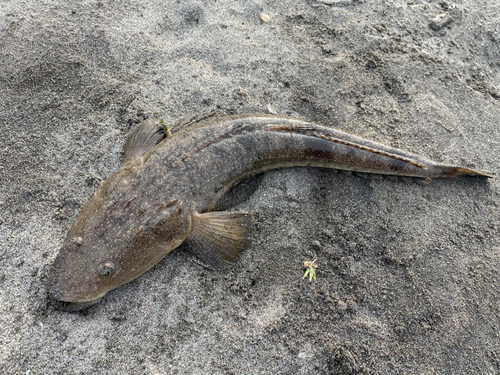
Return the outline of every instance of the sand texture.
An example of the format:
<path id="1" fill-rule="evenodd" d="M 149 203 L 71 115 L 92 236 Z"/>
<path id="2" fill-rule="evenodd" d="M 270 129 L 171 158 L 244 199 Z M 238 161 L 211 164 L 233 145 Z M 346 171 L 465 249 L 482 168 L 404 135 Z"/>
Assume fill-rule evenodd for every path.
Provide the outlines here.
<path id="1" fill-rule="evenodd" d="M 500 3 L 492 0 L 289 0 L 275 1 L 227 0 L 129 1 L 1 0 L 0 5 L 0 374 L 500 374 L 500 277 L 499 210 L 500 179 L 462 178 L 427 181 L 418 179 L 365 175 L 314 168 L 290 168 L 268 172 L 242 187 L 252 193 L 232 207 L 253 213 L 256 228 L 250 245 L 233 268 L 209 270 L 183 249 L 177 249 L 140 278 L 109 293 L 101 303 L 80 314 L 56 310 L 48 301 L 48 271 L 76 215 L 99 184 L 122 165 L 124 144 L 130 131 L 147 116 L 156 115 L 168 123 L 211 110 L 229 114 L 277 112 L 332 126 L 442 162 L 500 173 Z M 317 259 L 317 280 L 303 280 L 303 261 Z"/>

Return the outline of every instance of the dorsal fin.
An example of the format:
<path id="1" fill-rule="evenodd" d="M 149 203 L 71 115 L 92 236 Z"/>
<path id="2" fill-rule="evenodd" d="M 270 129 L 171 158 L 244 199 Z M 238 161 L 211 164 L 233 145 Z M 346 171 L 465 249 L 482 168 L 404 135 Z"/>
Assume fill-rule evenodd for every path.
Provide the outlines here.
<path id="1" fill-rule="evenodd" d="M 166 135 L 160 120 L 151 117 L 136 127 L 125 144 L 125 157 L 124 164 L 135 161 L 146 153 L 163 139 Z"/>
<path id="2" fill-rule="evenodd" d="M 202 260 L 216 268 L 221 268 L 231 262 L 234 262 L 247 243 L 250 232 L 252 228 L 252 219 L 251 214 L 242 212 L 212 212 L 201 214 L 194 212 L 192 217 L 193 219 L 193 230 L 188 238 L 186 242 L 192 252 L 193 252 Z"/>

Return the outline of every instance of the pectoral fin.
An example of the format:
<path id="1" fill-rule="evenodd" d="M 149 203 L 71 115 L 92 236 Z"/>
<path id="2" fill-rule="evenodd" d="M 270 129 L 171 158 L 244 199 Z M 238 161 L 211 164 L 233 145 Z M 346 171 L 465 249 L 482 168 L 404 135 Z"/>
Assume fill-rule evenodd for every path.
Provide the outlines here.
<path id="1" fill-rule="evenodd" d="M 159 120 L 155 118 L 149 118 L 140 124 L 131 134 L 125 146 L 125 157 L 124 164 L 134 161 L 145 154 L 165 137 L 166 135 L 164 128 Z"/>
<path id="2" fill-rule="evenodd" d="M 190 249 L 201 259 L 216 268 L 221 268 L 231 262 L 235 261 L 237 257 L 244 248 L 248 240 L 249 234 L 252 228 L 252 219 L 251 214 L 239 212 L 213 212 L 201 214 L 195 212 L 192 214 L 193 222 L 193 229 L 186 242 Z"/>

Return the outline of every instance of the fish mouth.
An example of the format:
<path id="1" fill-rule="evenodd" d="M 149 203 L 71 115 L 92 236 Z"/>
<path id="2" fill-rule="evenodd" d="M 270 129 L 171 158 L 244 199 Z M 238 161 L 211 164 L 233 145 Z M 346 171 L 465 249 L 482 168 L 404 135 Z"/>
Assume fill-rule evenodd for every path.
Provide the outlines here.
<path id="1" fill-rule="evenodd" d="M 88 301 L 70 298 L 66 298 L 61 295 L 59 291 L 53 289 L 50 293 L 50 302 L 53 307 L 59 310 L 69 312 L 77 312 L 88 308 L 91 306 L 100 302 L 103 297 L 106 293 L 104 293 L 96 298 Z"/>
<path id="2" fill-rule="evenodd" d="M 58 300 L 51 298 L 51 305 L 55 308 L 62 311 L 69 312 L 78 312 L 84 310 L 97 303 L 103 298 L 101 297 L 91 301 L 79 302 L 75 302 Z"/>
<path id="3" fill-rule="evenodd" d="M 51 270 L 51 277 L 48 286 L 49 304 L 59 310 L 69 312 L 77 312 L 86 309 L 99 302 L 106 293 L 106 292 L 90 300 L 84 297 L 71 292 L 71 288 L 61 288 L 61 282 L 59 276 L 59 271 L 61 268 L 62 256 L 59 254 L 53 264 Z"/>

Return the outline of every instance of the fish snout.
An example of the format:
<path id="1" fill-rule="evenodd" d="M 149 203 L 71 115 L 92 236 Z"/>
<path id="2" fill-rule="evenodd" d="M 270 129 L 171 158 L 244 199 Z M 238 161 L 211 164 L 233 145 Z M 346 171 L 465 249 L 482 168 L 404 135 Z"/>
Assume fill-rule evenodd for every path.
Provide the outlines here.
<path id="1" fill-rule="evenodd" d="M 57 282 L 53 282 L 50 288 L 49 293 L 49 302 L 55 309 L 68 312 L 77 312 L 85 309 L 99 302 L 103 298 L 101 297 L 94 300 L 81 302 L 67 301 L 64 300 L 64 297 L 60 291 Z"/>
<path id="2" fill-rule="evenodd" d="M 54 299 L 51 295 L 50 302 L 50 303 L 55 309 L 67 312 L 78 312 L 88 308 L 93 305 L 97 303 L 101 300 L 101 298 L 95 299 L 97 300 L 82 302 L 68 302 L 60 300 Z"/>
<path id="3" fill-rule="evenodd" d="M 102 298 L 102 296 L 93 300 L 89 301 L 84 301 L 80 302 L 76 301 L 67 301 L 60 288 L 59 283 L 57 278 L 54 278 L 49 288 L 49 303 L 55 308 L 62 311 L 71 312 L 75 312 L 83 310 L 99 302 Z"/>

